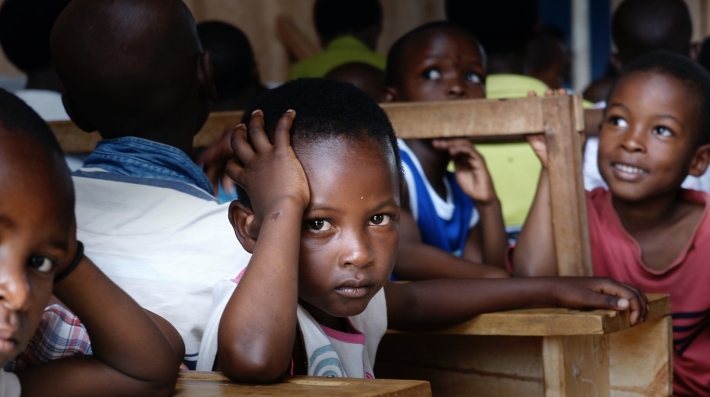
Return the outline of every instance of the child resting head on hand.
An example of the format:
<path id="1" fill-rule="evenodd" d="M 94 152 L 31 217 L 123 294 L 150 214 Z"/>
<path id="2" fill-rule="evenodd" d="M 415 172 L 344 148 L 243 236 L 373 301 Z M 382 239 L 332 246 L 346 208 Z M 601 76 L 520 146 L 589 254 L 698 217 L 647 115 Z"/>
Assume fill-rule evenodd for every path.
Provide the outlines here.
<path id="1" fill-rule="evenodd" d="M 376 348 L 388 327 L 399 330 L 433 328 L 458 323 L 484 312 L 541 304 L 574 307 L 594 307 L 621 310 L 631 309 L 631 322 L 640 322 L 646 314 L 646 298 L 636 290 L 609 280 L 585 278 L 495 279 L 440 279 L 405 283 L 388 283 L 397 253 L 399 237 L 401 168 L 395 135 L 384 111 L 365 93 L 349 84 L 321 79 L 304 79 L 284 84 L 261 97 L 234 132 L 231 143 L 238 160 L 227 170 L 240 188 L 239 199 L 231 204 L 230 219 L 241 245 L 254 255 L 244 272 L 230 276 L 215 288 L 215 308 L 202 341 L 198 370 L 221 369 L 229 378 L 241 382 L 275 382 L 286 373 L 321 376 L 372 377 Z"/>
<path id="2" fill-rule="evenodd" d="M 24 396 L 72 395 L 93 396 L 169 396 L 173 392 L 182 356 L 150 315 L 114 284 L 83 254 L 82 245 L 77 241 L 74 214 L 74 192 L 71 177 L 58 142 L 49 128 L 39 116 L 18 98 L 0 89 L 0 367 L 16 357 L 34 334 L 53 293 L 81 319 L 91 337 L 93 355 L 67 357 L 19 370 L 14 374 L 0 370 L 0 397 L 15 397 Z"/>

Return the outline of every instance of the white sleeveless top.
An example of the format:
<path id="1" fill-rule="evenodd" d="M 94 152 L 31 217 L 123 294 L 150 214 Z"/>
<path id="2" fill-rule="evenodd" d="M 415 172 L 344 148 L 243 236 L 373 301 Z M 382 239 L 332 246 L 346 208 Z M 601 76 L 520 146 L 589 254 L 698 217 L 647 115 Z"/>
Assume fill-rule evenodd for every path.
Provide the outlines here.
<path id="1" fill-rule="evenodd" d="M 6 372 L 0 368 L 0 396 L 5 397 L 20 397 L 21 393 L 21 388 L 19 380 L 14 373 Z"/>

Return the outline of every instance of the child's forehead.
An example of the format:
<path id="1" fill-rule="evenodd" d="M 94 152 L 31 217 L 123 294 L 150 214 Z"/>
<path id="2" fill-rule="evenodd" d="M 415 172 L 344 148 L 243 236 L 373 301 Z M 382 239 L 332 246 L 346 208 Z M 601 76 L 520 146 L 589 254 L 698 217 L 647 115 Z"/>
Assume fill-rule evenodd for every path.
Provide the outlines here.
<path id="1" fill-rule="evenodd" d="M 413 55 L 424 56 L 433 55 L 439 53 L 442 46 L 449 45 L 456 45 L 459 50 L 467 51 L 469 55 L 481 56 L 480 47 L 475 38 L 462 31 L 450 28 L 442 28 L 440 29 L 432 29 L 421 33 L 412 37 L 407 44 L 405 52 Z"/>

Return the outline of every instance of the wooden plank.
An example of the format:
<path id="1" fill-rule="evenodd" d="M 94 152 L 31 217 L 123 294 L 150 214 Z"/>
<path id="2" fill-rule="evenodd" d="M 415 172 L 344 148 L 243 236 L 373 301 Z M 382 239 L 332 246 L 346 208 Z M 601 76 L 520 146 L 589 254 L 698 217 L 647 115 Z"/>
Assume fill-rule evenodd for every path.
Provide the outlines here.
<path id="1" fill-rule="evenodd" d="M 378 349 L 375 376 L 399 379 L 421 379 L 430 381 L 433 395 L 438 396 L 464 396 L 468 395 L 480 397 L 509 396 L 542 396 L 544 391 L 543 385 L 542 338 L 532 337 L 415 334 L 386 334 Z"/>
<path id="2" fill-rule="evenodd" d="M 579 336 L 551 336 L 543 338 L 543 348 L 542 352 L 544 371 L 545 397 L 610 397 L 608 342 L 609 335 L 581 335 Z"/>
<path id="3" fill-rule="evenodd" d="M 381 104 L 391 118 L 395 130 L 400 138 L 411 138 L 466 135 L 476 141 L 503 141 L 524 139 L 522 134 L 540 132 L 544 130 L 539 97 L 506 100 L 477 100 Z M 80 130 L 70 121 L 49 122 L 65 153 L 86 153 L 91 152 L 100 138 L 97 132 L 88 134 Z M 225 130 L 234 127 L 241 122 L 243 111 L 212 112 L 201 131 L 195 136 L 194 146 L 206 146 L 219 139 Z M 597 124 L 585 125 L 585 131 L 595 131 L 601 116 L 600 110 L 584 110 L 584 118 Z M 533 111 L 532 115 L 520 116 L 529 111 Z"/>
<path id="4" fill-rule="evenodd" d="M 672 376 L 673 368 L 672 359 L 673 355 L 672 344 L 672 323 L 670 315 L 658 319 L 649 321 L 628 330 L 610 335 L 610 366 L 614 370 L 610 371 L 611 393 L 612 397 L 664 397 L 672 395 Z"/>
<path id="5" fill-rule="evenodd" d="M 288 395 L 292 397 L 307 396 L 331 396 L 408 397 L 424 397 L 431 396 L 431 391 L 428 382 L 421 381 L 401 380 L 374 379 L 332 378 L 297 376 L 289 376 L 282 382 L 269 385 L 251 385 L 239 384 L 232 382 L 220 373 L 208 372 L 185 371 L 180 374 L 176 388 L 176 396 L 195 397 L 225 397 L 251 395 L 270 396 L 281 396 Z"/>
<path id="6" fill-rule="evenodd" d="M 586 207 L 582 173 L 582 145 L 581 136 L 575 122 L 575 112 L 581 107 L 578 96 L 561 96 L 557 97 L 542 98 L 542 109 L 544 116 L 544 129 L 547 140 L 551 198 L 553 232 L 558 266 L 558 275 L 563 276 L 592 276 L 591 253 L 589 246 Z"/>
<path id="7" fill-rule="evenodd" d="M 427 332 L 417 332 L 412 334 L 482 335 L 531 336 L 601 335 L 608 334 L 630 328 L 628 312 L 619 312 L 611 310 L 599 310 L 583 311 L 561 308 L 539 308 L 535 309 L 523 309 L 489 313 L 482 314 L 460 324 L 443 329 Z M 670 314 L 670 297 L 666 294 L 647 294 L 649 305 L 647 321 L 662 318 Z M 404 334 L 409 332 L 387 331 L 393 334 Z"/>

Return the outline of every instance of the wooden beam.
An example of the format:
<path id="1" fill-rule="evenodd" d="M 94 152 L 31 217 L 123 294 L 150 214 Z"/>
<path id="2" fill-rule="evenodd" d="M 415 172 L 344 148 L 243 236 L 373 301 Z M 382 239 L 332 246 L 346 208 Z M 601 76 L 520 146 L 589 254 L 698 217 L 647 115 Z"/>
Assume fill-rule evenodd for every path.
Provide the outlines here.
<path id="1" fill-rule="evenodd" d="M 217 372 L 183 371 L 180 375 L 176 388 L 176 396 L 193 397 L 225 397 L 255 395 L 264 396 L 282 396 L 287 395 L 292 397 L 321 396 L 406 397 L 431 397 L 430 383 L 424 381 L 375 379 L 335 378 L 296 376 L 286 376 L 284 380 L 275 384 L 263 385 L 253 385 L 239 384 L 232 382 L 222 374 Z"/>
<path id="2" fill-rule="evenodd" d="M 443 136 L 467 136 L 475 140 L 482 140 L 489 136 L 487 140 L 504 141 L 509 139 L 520 140 L 525 133 L 543 132 L 541 99 L 529 98 L 504 100 L 472 100 L 433 102 L 395 103 L 382 104 L 399 136 L 403 138 L 421 138 Z M 66 153 L 90 153 L 100 138 L 98 133 L 87 134 L 79 129 L 70 121 L 54 121 L 49 124 Z M 195 146 L 206 146 L 217 140 L 225 130 L 235 127 L 241 120 L 243 111 L 213 112 L 199 133 L 195 137 Z M 584 111 L 577 123 L 585 122 L 584 130 L 588 134 L 594 134 L 601 119 L 601 110 L 591 109 Z"/>
<path id="3" fill-rule="evenodd" d="M 417 332 L 417 334 L 464 335 L 530 336 L 561 336 L 584 335 L 602 335 L 625 330 L 631 328 L 627 312 L 619 312 L 611 310 L 601 310 L 583 311 L 559 308 L 538 308 L 536 309 L 523 309 L 489 313 L 482 314 L 460 324 L 429 332 Z M 663 318 L 670 313 L 670 297 L 666 294 L 647 294 L 649 305 L 647 321 Z M 404 334 L 409 332 L 387 331 L 392 334 Z"/>

